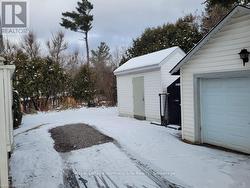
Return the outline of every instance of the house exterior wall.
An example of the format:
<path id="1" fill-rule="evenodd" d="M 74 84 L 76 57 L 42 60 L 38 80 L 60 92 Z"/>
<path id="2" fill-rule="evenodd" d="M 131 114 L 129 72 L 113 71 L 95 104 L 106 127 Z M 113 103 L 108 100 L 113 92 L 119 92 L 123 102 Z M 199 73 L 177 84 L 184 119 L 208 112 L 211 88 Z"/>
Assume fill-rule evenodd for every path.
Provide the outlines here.
<path id="1" fill-rule="evenodd" d="M 196 53 L 187 63 L 182 66 L 180 71 L 181 81 L 182 105 L 182 131 L 183 139 L 193 142 L 198 142 L 198 138 L 197 133 L 199 131 L 195 126 L 195 102 L 196 98 L 195 93 L 195 75 L 198 74 L 226 72 L 248 70 L 250 70 L 250 63 L 248 63 L 244 66 L 238 54 L 244 47 L 250 50 L 250 15 L 245 15 L 241 16 L 236 14 L 229 22 Z"/>
<path id="2" fill-rule="evenodd" d="M 160 106 L 159 101 L 159 93 L 161 93 L 161 78 L 160 69 L 155 71 L 142 73 L 125 75 L 118 75 L 117 78 L 118 103 L 119 114 L 122 116 L 126 116 L 133 117 L 133 90 L 132 79 L 135 77 L 139 77 L 144 76 L 144 85 L 145 105 L 145 111 L 146 119 L 149 120 L 155 120 L 159 121 L 160 119 L 160 114 L 159 110 Z"/>

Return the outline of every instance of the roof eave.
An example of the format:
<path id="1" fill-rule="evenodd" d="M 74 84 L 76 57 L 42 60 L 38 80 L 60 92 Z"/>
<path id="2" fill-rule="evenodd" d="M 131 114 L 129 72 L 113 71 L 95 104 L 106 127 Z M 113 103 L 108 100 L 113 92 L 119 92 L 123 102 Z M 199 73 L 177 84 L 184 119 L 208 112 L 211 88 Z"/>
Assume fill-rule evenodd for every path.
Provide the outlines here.
<path id="1" fill-rule="evenodd" d="M 160 69 L 160 66 L 157 64 L 153 65 L 137 68 L 132 69 L 121 71 L 114 71 L 114 73 L 116 76 L 123 75 L 138 73 L 147 72 L 158 70 Z"/>
<path id="2" fill-rule="evenodd" d="M 165 62 L 172 58 L 172 56 L 179 52 L 180 53 L 184 55 L 185 57 L 186 54 L 178 45 L 177 48 L 174 50 L 165 58 L 159 63 L 159 66 L 162 66 L 164 63 Z"/>
<path id="3" fill-rule="evenodd" d="M 240 5 L 236 6 L 214 27 L 199 41 L 197 45 L 194 46 L 180 62 L 169 72 L 173 75 L 179 74 L 178 73 L 182 65 L 186 63 L 196 52 L 208 42 L 210 38 L 216 34 L 224 25 L 230 18 L 242 8 L 250 10 L 250 8 Z"/>

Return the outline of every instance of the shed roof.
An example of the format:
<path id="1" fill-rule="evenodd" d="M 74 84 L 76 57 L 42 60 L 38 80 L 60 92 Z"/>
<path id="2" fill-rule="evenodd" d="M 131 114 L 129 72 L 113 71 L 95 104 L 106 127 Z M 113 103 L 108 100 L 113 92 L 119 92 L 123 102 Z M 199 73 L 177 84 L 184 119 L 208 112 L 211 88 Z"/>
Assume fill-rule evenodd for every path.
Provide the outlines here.
<path id="1" fill-rule="evenodd" d="M 144 55 L 136 57 L 131 59 L 121 66 L 114 71 L 115 74 L 118 75 L 116 74 L 131 72 L 141 70 L 147 70 L 155 68 L 160 67 L 161 62 L 171 55 L 174 51 L 179 50 L 183 51 L 177 46 L 176 46 L 174 47 L 173 47 L 158 51 Z"/>
<path id="2" fill-rule="evenodd" d="M 242 14 L 250 13 L 250 9 L 249 6 L 247 6 L 237 5 L 239 6 L 235 6 L 222 20 L 208 33 L 200 40 L 198 44 L 191 49 L 188 53 L 170 72 L 173 75 L 179 74 L 179 71 L 182 65 L 186 63 L 195 55 L 197 51 L 205 45 L 217 32 L 221 30 L 224 25 L 237 13 L 244 13 Z"/>

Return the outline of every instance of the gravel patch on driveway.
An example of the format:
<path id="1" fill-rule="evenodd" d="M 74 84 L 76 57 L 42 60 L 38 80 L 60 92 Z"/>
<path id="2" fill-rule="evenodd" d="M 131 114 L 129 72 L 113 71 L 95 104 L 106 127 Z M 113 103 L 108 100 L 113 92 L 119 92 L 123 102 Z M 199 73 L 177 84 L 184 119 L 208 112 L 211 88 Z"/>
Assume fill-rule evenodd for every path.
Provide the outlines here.
<path id="1" fill-rule="evenodd" d="M 97 145 L 113 141 L 113 139 L 101 133 L 92 127 L 89 126 L 85 124 L 70 124 L 72 125 L 67 125 L 54 128 L 49 131 L 55 143 L 54 142 L 54 147 L 57 152 L 69 152 L 73 150 L 76 150 L 93 146 L 93 145 Z"/>

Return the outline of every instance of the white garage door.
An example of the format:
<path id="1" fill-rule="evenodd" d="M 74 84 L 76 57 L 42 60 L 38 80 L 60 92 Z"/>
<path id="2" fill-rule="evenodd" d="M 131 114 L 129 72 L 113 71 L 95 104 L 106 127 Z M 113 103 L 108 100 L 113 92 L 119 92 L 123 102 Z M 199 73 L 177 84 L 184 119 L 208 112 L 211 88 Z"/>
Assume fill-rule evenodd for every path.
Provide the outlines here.
<path id="1" fill-rule="evenodd" d="M 250 153 L 250 78 L 229 78 L 225 79 L 201 79 L 201 104 L 201 124 L 202 142 L 205 143 L 216 145 L 235 150 L 243 152 Z"/>

